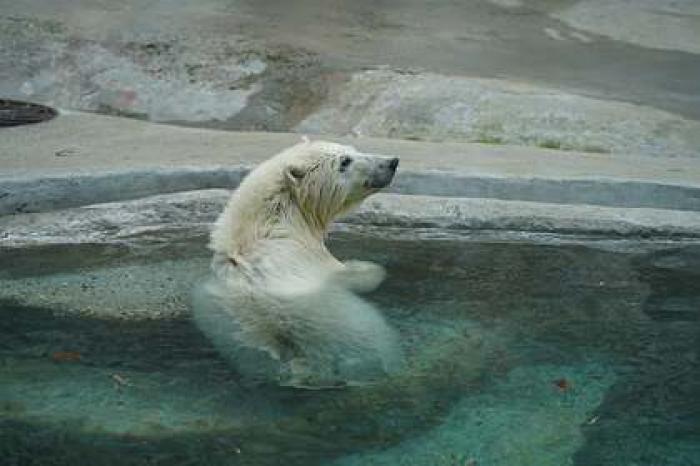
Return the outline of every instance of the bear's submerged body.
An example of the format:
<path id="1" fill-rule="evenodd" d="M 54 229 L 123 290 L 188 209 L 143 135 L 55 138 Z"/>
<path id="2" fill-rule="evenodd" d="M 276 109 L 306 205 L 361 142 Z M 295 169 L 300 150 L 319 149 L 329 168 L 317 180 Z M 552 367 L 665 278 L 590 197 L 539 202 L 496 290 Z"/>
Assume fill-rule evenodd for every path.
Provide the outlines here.
<path id="1" fill-rule="evenodd" d="M 365 155 L 348 146 L 321 142 L 305 142 L 288 149 L 260 165 L 241 183 L 214 227 L 210 246 L 214 253 L 211 278 L 195 290 L 193 310 L 196 323 L 222 354 L 237 367 L 242 376 L 253 380 L 297 386 L 318 387 L 370 382 L 397 368 L 402 361 L 397 333 L 388 326 L 379 311 L 357 294 L 375 289 L 385 277 L 381 266 L 363 261 L 339 262 L 323 244 L 326 231 L 333 218 L 351 209 L 369 195 L 387 185 L 392 179 L 398 160 Z"/>

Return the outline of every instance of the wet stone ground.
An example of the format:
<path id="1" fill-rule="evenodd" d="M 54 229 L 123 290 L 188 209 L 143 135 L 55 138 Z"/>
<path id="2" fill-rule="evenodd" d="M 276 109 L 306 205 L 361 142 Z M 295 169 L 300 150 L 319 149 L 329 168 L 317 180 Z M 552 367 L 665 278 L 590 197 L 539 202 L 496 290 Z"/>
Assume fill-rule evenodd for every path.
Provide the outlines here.
<path id="1" fill-rule="evenodd" d="M 504 465 L 691 465 L 700 461 L 699 347 L 700 333 L 698 278 L 700 246 L 675 244 L 599 248 L 602 242 L 549 243 L 482 238 L 400 235 L 381 230 L 371 234 L 337 232 L 331 246 L 338 256 L 374 260 L 386 266 L 390 278 L 370 296 L 401 334 L 408 361 L 404 371 L 376 385 L 341 390 L 311 391 L 244 385 L 190 321 L 186 307 L 181 312 L 160 314 L 157 282 L 177 284 L 162 293 L 186 296 L 194 281 L 208 272 L 202 240 L 183 246 L 136 251 L 113 248 L 69 246 L 23 252 L 24 261 L 3 261 L 0 336 L 0 455 L 11 464 L 171 464 Z M 112 306 L 116 300 L 127 310 L 141 299 L 144 312 L 137 318 L 131 313 L 109 315 L 84 313 L 80 307 Z M 69 288 L 58 306 L 36 298 L 57 288 L 59 282 Z M 83 281 L 98 289 L 81 297 Z"/>

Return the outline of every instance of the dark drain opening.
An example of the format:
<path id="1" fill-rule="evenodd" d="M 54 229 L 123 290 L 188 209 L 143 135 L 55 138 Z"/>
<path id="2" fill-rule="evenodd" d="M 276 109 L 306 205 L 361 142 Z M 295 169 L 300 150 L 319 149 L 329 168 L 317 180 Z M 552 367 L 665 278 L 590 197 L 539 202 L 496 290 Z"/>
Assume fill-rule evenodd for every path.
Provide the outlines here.
<path id="1" fill-rule="evenodd" d="M 49 120 L 55 117 L 58 113 L 55 109 L 42 105 L 31 103 L 4 99 L 0 99 L 0 127 L 7 126 L 13 126 L 36 123 Z"/>

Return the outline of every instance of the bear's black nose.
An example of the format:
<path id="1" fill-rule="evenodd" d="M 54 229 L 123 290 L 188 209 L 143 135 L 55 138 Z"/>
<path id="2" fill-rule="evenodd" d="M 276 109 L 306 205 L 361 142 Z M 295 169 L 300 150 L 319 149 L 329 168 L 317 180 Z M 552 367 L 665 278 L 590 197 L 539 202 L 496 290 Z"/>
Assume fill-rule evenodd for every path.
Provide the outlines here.
<path id="1" fill-rule="evenodd" d="M 389 168 L 393 171 L 395 171 L 399 163 L 399 159 L 397 158 L 392 158 L 389 163 Z"/>

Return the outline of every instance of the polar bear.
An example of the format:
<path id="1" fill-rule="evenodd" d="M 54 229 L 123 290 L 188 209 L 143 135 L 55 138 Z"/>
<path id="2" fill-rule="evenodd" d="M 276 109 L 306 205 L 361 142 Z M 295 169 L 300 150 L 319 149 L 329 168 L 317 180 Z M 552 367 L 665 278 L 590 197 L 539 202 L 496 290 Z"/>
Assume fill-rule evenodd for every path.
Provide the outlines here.
<path id="1" fill-rule="evenodd" d="M 385 270 L 377 264 L 361 261 L 339 262 L 326 247 L 323 240 L 333 219 L 360 204 L 361 200 L 391 184 L 399 159 L 364 154 L 347 145 L 305 139 L 259 165 L 243 180 L 214 226 L 209 247 L 213 250 L 212 277 L 195 291 L 194 318 L 198 326 L 211 340 L 220 352 L 237 366 L 241 375 L 264 381 L 309 388 L 369 382 L 397 368 L 402 360 L 396 332 L 387 324 L 377 309 L 358 295 L 375 289 L 384 280 Z"/>

